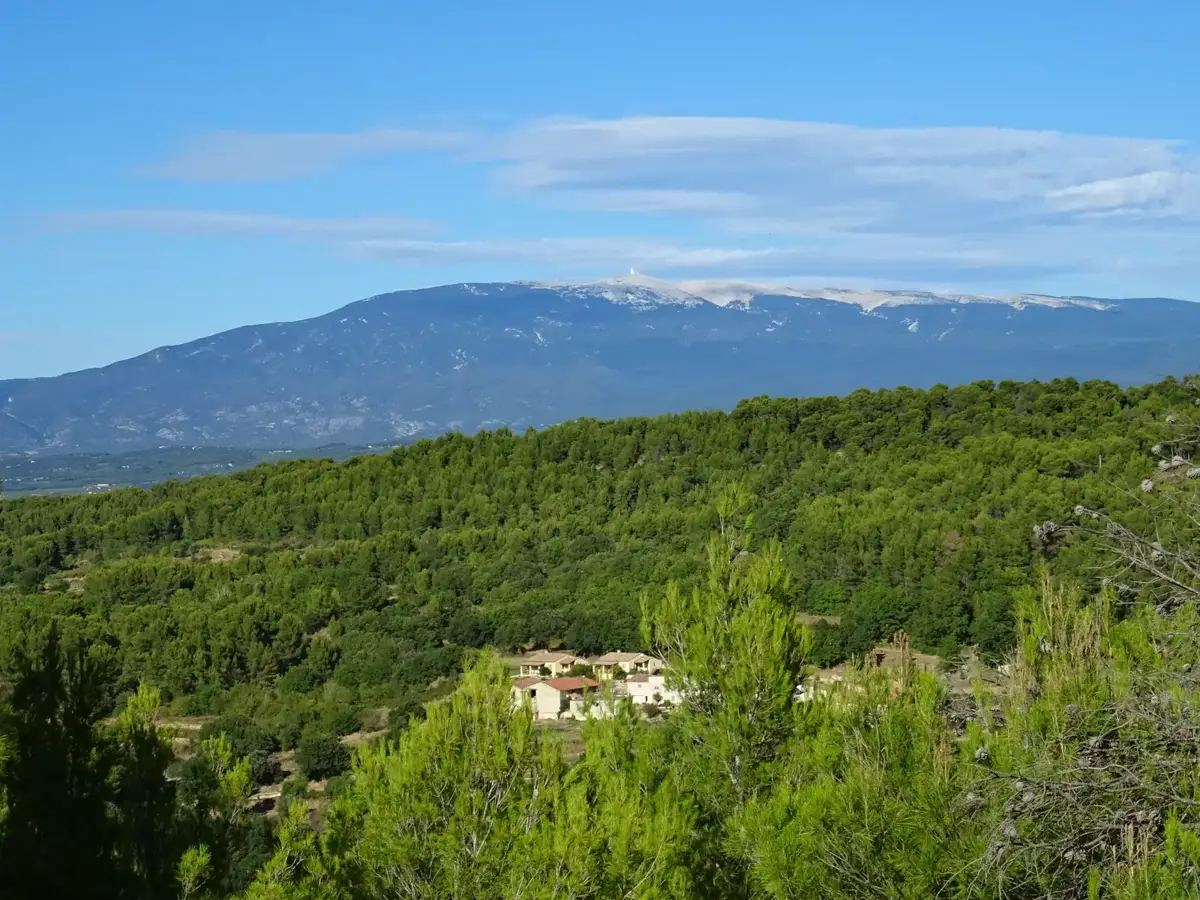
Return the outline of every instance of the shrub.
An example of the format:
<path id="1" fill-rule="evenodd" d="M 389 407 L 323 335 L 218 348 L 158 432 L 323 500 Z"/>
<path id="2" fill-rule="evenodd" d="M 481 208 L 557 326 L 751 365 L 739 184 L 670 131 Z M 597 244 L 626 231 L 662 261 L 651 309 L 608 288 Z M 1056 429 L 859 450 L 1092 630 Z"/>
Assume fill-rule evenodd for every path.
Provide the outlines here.
<path id="1" fill-rule="evenodd" d="M 350 766 L 350 751 L 332 734 L 309 734 L 302 738 L 296 753 L 296 761 L 309 780 L 323 780 L 342 773 Z"/>
<path id="2" fill-rule="evenodd" d="M 227 737 L 231 750 L 236 757 L 251 757 L 254 753 L 269 754 L 280 750 L 279 742 L 249 717 L 240 715 L 218 717 L 202 727 L 199 736 L 200 741 L 222 734 Z"/>
<path id="3" fill-rule="evenodd" d="M 325 793 L 330 800 L 336 799 L 341 794 L 345 792 L 350 785 L 350 777 L 349 773 L 345 773 L 329 778 L 326 784 Z"/>
<path id="4" fill-rule="evenodd" d="M 308 664 L 303 663 L 288 670 L 276 683 L 279 690 L 284 693 L 297 694 L 304 694 L 312 691 L 320 685 L 322 679 Z"/>
<path id="5" fill-rule="evenodd" d="M 284 782 L 281 793 L 279 808 L 285 809 L 293 802 L 306 800 L 307 796 L 307 779 L 300 775 L 293 775 Z"/>
<path id="6" fill-rule="evenodd" d="M 291 750 L 297 747 L 302 736 L 309 727 L 312 720 L 311 712 L 301 707 L 293 707 L 282 712 L 272 721 L 272 731 L 281 748 L 285 750 Z"/>
<path id="7" fill-rule="evenodd" d="M 424 720 L 426 716 L 425 703 L 422 695 L 416 692 L 410 692 L 400 697 L 396 705 L 389 711 L 388 718 L 389 731 L 394 735 L 400 733 L 408 728 L 411 718 L 415 717 L 418 720 Z"/>
<path id="8" fill-rule="evenodd" d="M 248 755 L 251 776 L 255 785 L 260 786 L 274 784 L 282 773 L 280 765 L 275 756 L 260 750 L 256 750 Z"/>
<path id="9" fill-rule="evenodd" d="M 322 730 L 330 733 L 339 737 L 359 731 L 361 722 L 359 715 L 355 710 L 343 707 L 326 713 L 322 718 Z"/>

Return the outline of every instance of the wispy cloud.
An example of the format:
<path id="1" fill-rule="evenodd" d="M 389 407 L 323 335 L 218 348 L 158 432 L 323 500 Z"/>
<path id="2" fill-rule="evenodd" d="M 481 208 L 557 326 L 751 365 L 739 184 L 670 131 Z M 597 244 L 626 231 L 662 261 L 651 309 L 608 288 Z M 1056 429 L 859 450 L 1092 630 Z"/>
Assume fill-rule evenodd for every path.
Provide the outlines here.
<path id="1" fill-rule="evenodd" d="M 455 265 L 477 263 L 527 264 L 541 274 L 618 273 L 632 267 L 668 277 L 696 274 L 737 277 L 799 277 L 816 281 L 853 279 L 912 280 L 932 270 L 958 277 L 1032 278 L 1069 269 L 1069 262 L 1037 263 L 985 247 L 973 247 L 921 240 L 875 240 L 872 247 L 824 242 L 753 247 L 687 243 L 668 239 L 644 240 L 603 237 L 570 237 L 566 238 L 447 241 L 425 240 L 370 240 L 351 243 L 353 253 L 413 265 Z"/>
<path id="2" fill-rule="evenodd" d="M 360 157 L 401 152 L 446 150 L 464 147 L 471 139 L 467 134 L 459 132 L 394 129 L 379 129 L 352 133 L 285 133 L 233 131 L 216 132 L 192 141 L 167 160 L 141 169 L 142 174 L 190 181 L 245 182 L 290 180 L 315 176 Z"/>
<path id="3" fill-rule="evenodd" d="M 501 184 L 509 190 L 607 209 L 618 199 L 621 208 L 734 220 L 773 222 L 797 232 L 961 233 L 964 228 L 980 233 L 1038 224 L 1058 224 L 1116 210 L 1145 219 L 1200 222 L 1200 158 L 1194 149 L 1173 141 L 1074 135 L 1057 132 L 990 128 L 873 129 L 845 125 L 759 119 L 645 117 L 610 120 L 553 120 L 533 123 L 495 141 L 494 155 L 501 163 Z"/>
<path id="4" fill-rule="evenodd" d="M 958 127 L 887 129 L 772 119 L 684 117 L 638 117 L 606 120 L 537 120 L 503 134 L 388 129 L 341 133 L 218 132 L 197 139 L 172 158 L 143 171 L 180 179 L 242 181 L 298 179 L 320 174 L 360 156 L 416 151 L 472 150 L 472 160 L 498 164 L 498 184 L 506 190 L 602 211 L 684 215 L 715 220 L 756 221 L 821 233 L 847 230 L 957 232 L 965 225 L 980 230 L 1114 214 L 1200 223 L 1200 152 L 1171 140 L 1076 135 L 1052 131 Z"/>
<path id="5" fill-rule="evenodd" d="M 42 217 L 42 226 L 58 231 L 126 231 L 193 236 L 272 236 L 331 244 L 355 256 L 417 266 L 451 266 L 477 263 L 530 264 L 533 270 L 562 274 L 617 272 L 633 267 L 669 276 L 700 272 L 728 275 L 903 278 L 930 267 L 949 272 L 1032 272 L 1037 268 L 985 245 L 972 246 L 929 238 L 864 236 L 857 242 L 833 239 L 748 246 L 729 241 L 712 243 L 687 242 L 668 237 L 637 239 L 603 236 L 486 238 L 467 240 L 430 240 L 431 223 L 396 217 L 309 218 L 256 213 L 159 209 L 66 212 Z"/>
<path id="6" fill-rule="evenodd" d="M 122 230 L 199 236 L 274 235 L 300 239 L 341 241 L 397 238 L 430 233 L 432 223 L 407 218 L 388 216 L 333 218 L 296 217 L 263 213 L 150 208 L 144 209 L 81 211 L 52 214 L 42 217 L 43 226 L 62 231 L 103 230 L 113 231 Z"/>
<path id="7" fill-rule="evenodd" d="M 1200 271 L 1193 249 L 1200 238 L 1200 152 L 1193 146 L 1173 140 L 1096 136 L 999 128 L 876 128 L 772 119 L 684 117 L 536 120 L 496 134 L 405 130 L 294 134 L 223 132 L 200 139 L 152 171 L 174 178 L 243 181 L 309 177 L 368 154 L 439 150 L 450 157 L 442 176 L 452 181 L 461 166 L 490 168 L 499 201 L 519 195 L 523 203 L 509 230 L 468 239 L 431 240 L 407 219 L 336 219 L 177 210 L 136 210 L 72 214 L 61 219 L 69 227 L 125 228 L 200 234 L 270 234 L 340 243 L 361 254 L 412 265 L 523 261 L 557 271 L 639 268 L 660 272 L 706 272 L 755 275 L 955 279 L 965 285 L 976 279 L 1003 280 L 1015 289 L 1029 287 L 1023 280 L 1055 275 L 1093 285 L 1117 274 L 1127 282 L 1144 272 L 1147 285 L 1196 284 Z M 606 234 L 620 233 L 634 216 L 659 223 L 655 239 L 567 236 L 557 209 L 610 214 Z"/>
<path id="8" fill-rule="evenodd" d="M 438 264 L 472 262 L 534 262 L 561 268 L 582 268 L 641 267 L 667 271 L 695 268 L 704 269 L 718 267 L 743 266 L 755 260 L 765 260 L 778 252 L 768 248 L 753 248 L 690 246 L 664 241 L 650 241 L 615 238 L 563 237 L 562 238 L 496 239 L 456 241 L 408 240 L 371 240 L 354 242 L 353 248 L 364 255 L 413 264 Z"/>

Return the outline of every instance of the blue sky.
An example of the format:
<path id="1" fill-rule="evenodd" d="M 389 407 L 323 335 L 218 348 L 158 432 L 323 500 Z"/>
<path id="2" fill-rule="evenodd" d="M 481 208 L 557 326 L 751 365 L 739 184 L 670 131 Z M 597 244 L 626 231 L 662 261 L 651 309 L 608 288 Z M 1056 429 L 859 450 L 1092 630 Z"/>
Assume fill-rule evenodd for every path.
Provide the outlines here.
<path id="1" fill-rule="evenodd" d="M 1200 5 L 1193 0 L 1130 2 L 842 2 L 835 4 L 706 0 L 582 4 L 541 2 L 176 3 L 7 0 L 0 34 L 0 279 L 0 378 L 46 375 L 95 365 L 246 323 L 307 317 L 380 291 L 464 281 L 608 276 L 633 268 L 664 277 L 761 279 L 816 284 L 1200 298 L 1200 56 L 1195 51 Z"/>

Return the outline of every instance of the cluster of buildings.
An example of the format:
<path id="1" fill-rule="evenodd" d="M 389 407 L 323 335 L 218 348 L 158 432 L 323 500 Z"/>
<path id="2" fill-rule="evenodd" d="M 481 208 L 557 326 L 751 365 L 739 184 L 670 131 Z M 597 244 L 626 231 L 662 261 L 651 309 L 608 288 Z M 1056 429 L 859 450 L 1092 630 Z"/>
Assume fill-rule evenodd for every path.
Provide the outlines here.
<path id="1" fill-rule="evenodd" d="M 554 651 L 528 653 L 518 661 L 518 674 L 514 680 L 512 689 L 514 704 L 529 704 L 538 720 L 575 719 L 606 716 L 610 710 L 602 687 L 611 686 L 611 697 L 618 701 L 626 698 L 639 707 L 659 707 L 679 703 L 679 692 L 667 688 L 663 661 L 644 653 L 613 652 L 591 659 Z"/>

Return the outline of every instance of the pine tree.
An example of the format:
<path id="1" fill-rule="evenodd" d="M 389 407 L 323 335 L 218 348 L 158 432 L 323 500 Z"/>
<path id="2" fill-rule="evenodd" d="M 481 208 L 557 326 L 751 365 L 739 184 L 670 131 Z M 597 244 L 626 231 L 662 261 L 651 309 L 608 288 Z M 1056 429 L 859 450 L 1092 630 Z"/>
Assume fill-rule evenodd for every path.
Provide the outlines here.
<path id="1" fill-rule="evenodd" d="M 19 653 L 7 728 L 12 744 L 11 756 L 0 778 L 8 805 L 0 838 L 0 885 L 4 886 L 6 898 L 64 898 L 113 898 L 122 896 L 128 877 L 119 864 L 120 835 L 107 810 L 114 797 L 109 776 L 120 755 L 116 743 L 99 732 L 97 727 L 106 709 L 104 679 L 93 661 L 77 650 L 63 651 L 57 628 L 53 626 L 38 651 Z"/>
<path id="2" fill-rule="evenodd" d="M 723 826 L 774 781 L 781 757 L 795 724 L 796 696 L 802 684 L 807 639 L 793 612 L 777 599 L 787 586 L 781 546 L 773 541 L 756 554 L 746 546 L 752 520 L 747 511 L 752 499 L 744 488 L 736 484 L 725 491 L 717 503 L 719 529 L 708 544 L 708 576 L 706 585 L 686 595 L 675 585 L 670 585 L 662 602 L 642 601 L 645 638 L 668 663 L 668 685 L 680 691 L 683 699 L 675 724 L 681 734 L 674 766 L 699 806 L 702 825 L 713 841 L 703 854 L 711 890 L 728 897 L 747 895 L 750 888 L 739 860 L 725 851 Z"/>

